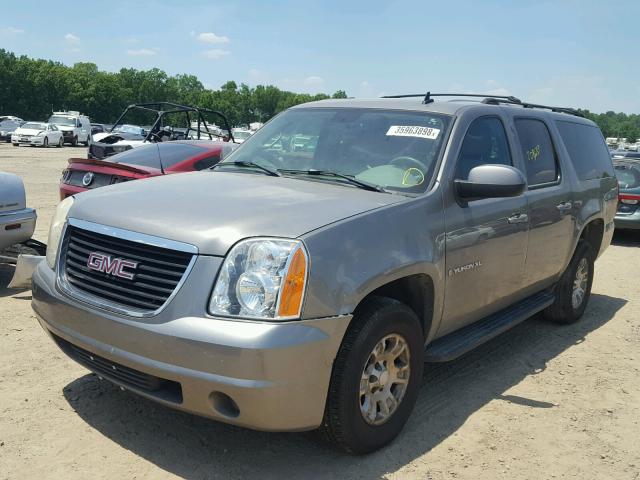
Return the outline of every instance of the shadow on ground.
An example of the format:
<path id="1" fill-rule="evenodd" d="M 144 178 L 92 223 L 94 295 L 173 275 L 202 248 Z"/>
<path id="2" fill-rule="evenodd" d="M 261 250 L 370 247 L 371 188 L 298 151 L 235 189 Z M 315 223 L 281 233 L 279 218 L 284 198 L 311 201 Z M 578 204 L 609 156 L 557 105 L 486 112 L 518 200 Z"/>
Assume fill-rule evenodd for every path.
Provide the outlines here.
<path id="1" fill-rule="evenodd" d="M 622 230 L 616 229 L 613 236 L 612 241 L 613 245 L 629 247 L 640 247 L 640 230 Z"/>
<path id="2" fill-rule="evenodd" d="M 536 317 L 491 341 L 462 358 L 446 364 L 427 364 L 423 387 L 413 414 L 403 432 L 393 444 L 379 452 L 365 457 L 354 457 L 342 454 L 319 442 L 313 434 L 274 434 L 245 430 L 168 409 L 119 389 L 91 374 L 82 377 L 68 384 L 63 391 L 68 402 L 87 423 L 109 438 L 164 470 L 188 479 L 206 478 L 218 475 L 236 478 L 335 478 L 340 471 L 340 477 L 377 478 L 397 470 L 430 450 L 455 432 L 469 416 L 495 398 L 532 408 L 554 408 L 553 404 L 542 398 L 529 398 L 503 394 L 526 377 L 543 371 L 549 361 L 570 347 L 583 342 L 587 335 L 609 321 L 627 300 L 594 294 L 583 319 L 575 325 L 563 326 L 548 323 Z"/>

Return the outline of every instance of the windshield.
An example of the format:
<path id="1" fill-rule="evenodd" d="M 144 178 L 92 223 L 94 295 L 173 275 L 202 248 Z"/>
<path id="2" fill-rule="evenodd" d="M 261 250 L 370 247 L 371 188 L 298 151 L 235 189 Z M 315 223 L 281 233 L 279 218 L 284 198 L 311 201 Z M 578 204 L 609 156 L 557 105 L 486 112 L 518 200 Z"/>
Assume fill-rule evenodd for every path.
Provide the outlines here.
<path id="1" fill-rule="evenodd" d="M 142 127 L 140 127 L 132 125 L 124 124 L 125 125 L 120 125 L 115 128 L 114 132 L 128 133 L 133 134 L 144 136 L 144 131 Z"/>
<path id="2" fill-rule="evenodd" d="M 621 189 L 626 189 L 635 188 L 640 186 L 640 162 L 637 164 L 614 164 L 615 173 L 618 180 L 619 185 Z"/>
<path id="3" fill-rule="evenodd" d="M 44 123 L 27 122 L 20 127 L 23 129 L 46 130 L 48 124 Z"/>
<path id="4" fill-rule="evenodd" d="M 266 124 L 223 161 L 221 165 L 236 162 L 251 162 L 272 170 L 281 170 L 284 175 L 288 174 L 287 170 L 316 170 L 341 174 L 366 183 L 405 193 L 421 193 L 427 188 L 443 143 L 450 117 L 433 113 L 421 112 L 347 108 L 297 108 L 286 111 Z M 341 179 L 313 175 L 313 179 L 318 179 L 343 183 Z"/>
<path id="5" fill-rule="evenodd" d="M 49 118 L 48 122 L 51 123 L 58 125 L 70 126 L 74 126 L 76 125 L 76 121 L 74 118 L 70 118 L 61 116 L 56 116 L 54 115 Z"/>

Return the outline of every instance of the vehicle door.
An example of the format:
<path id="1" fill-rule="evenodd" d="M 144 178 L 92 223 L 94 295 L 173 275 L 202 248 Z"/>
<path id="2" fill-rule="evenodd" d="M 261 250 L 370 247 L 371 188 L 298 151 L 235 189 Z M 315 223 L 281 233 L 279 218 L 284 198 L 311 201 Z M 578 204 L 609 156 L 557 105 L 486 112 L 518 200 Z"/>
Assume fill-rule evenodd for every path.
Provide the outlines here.
<path id="1" fill-rule="evenodd" d="M 479 319 L 513 303 L 521 290 L 526 252 L 528 228 L 526 199 L 524 195 L 505 198 L 488 198 L 465 202 L 456 197 L 454 179 L 467 180 L 470 169 L 485 164 L 498 164 L 514 166 L 514 158 L 502 117 L 497 115 L 476 117 L 468 126 L 455 162 L 455 168 L 449 173 L 445 192 L 446 266 L 445 305 L 443 318 L 438 335 L 442 335 Z"/>
<path id="2" fill-rule="evenodd" d="M 86 118 L 81 118 L 80 121 L 82 134 L 81 135 L 82 141 L 84 142 L 88 141 L 88 140 L 90 136 L 91 128 L 89 120 Z"/>
<path id="3" fill-rule="evenodd" d="M 554 282 L 556 277 L 563 269 L 573 243 L 574 219 L 573 197 L 569 177 L 563 176 L 558 155 L 549 127 L 543 118 L 519 117 L 513 118 L 519 145 L 519 153 L 522 157 L 528 188 L 526 195 L 529 213 L 529 237 L 525 267 L 524 282 L 532 293 L 545 287 Z"/>
<path id="4" fill-rule="evenodd" d="M 61 133 L 57 127 L 56 125 L 49 125 L 48 130 L 49 128 L 49 142 L 52 143 L 58 143 L 60 139 Z"/>

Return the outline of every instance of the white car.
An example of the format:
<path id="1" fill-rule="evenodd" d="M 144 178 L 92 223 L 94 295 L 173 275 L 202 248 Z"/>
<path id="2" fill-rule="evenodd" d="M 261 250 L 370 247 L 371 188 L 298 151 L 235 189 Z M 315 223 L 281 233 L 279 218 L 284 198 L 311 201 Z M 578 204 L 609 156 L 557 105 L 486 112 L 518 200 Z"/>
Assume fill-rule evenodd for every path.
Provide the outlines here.
<path id="1" fill-rule="evenodd" d="M 27 122 L 13 132 L 11 136 L 11 141 L 14 146 L 24 145 L 39 146 L 46 147 L 51 146 L 62 147 L 64 141 L 62 133 L 55 125 L 47 123 L 37 122 Z"/>
<path id="2" fill-rule="evenodd" d="M 54 112 L 48 120 L 48 123 L 56 125 L 63 135 L 63 142 L 76 146 L 79 142 L 88 147 L 91 138 L 91 125 L 90 120 L 87 116 L 83 115 L 76 111 L 67 111 L 63 112 Z"/>
<path id="3" fill-rule="evenodd" d="M 8 173 L 0 172 L 0 250 L 24 241 L 30 239 L 34 231 L 36 222 L 36 210 L 26 207 L 26 197 L 24 185 L 21 179 L 16 175 Z"/>

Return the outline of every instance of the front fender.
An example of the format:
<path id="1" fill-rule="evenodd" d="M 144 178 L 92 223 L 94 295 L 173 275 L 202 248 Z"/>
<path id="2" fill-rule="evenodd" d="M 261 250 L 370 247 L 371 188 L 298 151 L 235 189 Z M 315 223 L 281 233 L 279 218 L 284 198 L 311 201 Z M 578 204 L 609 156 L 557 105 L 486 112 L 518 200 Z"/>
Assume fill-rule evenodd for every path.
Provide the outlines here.
<path id="1" fill-rule="evenodd" d="M 310 265 L 306 299 L 303 311 L 303 318 L 313 318 L 352 314 L 362 300 L 378 288 L 393 281 L 410 275 L 425 274 L 431 278 L 434 288 L 434 309 L 431 330 L 437 329 L 442 311 L 444 275 L 444 218 L 441 193 L 437 190 L 419 198 L 409 198 L 405 201 L 342 220 L 301 236 L 309 251 Z"/>

